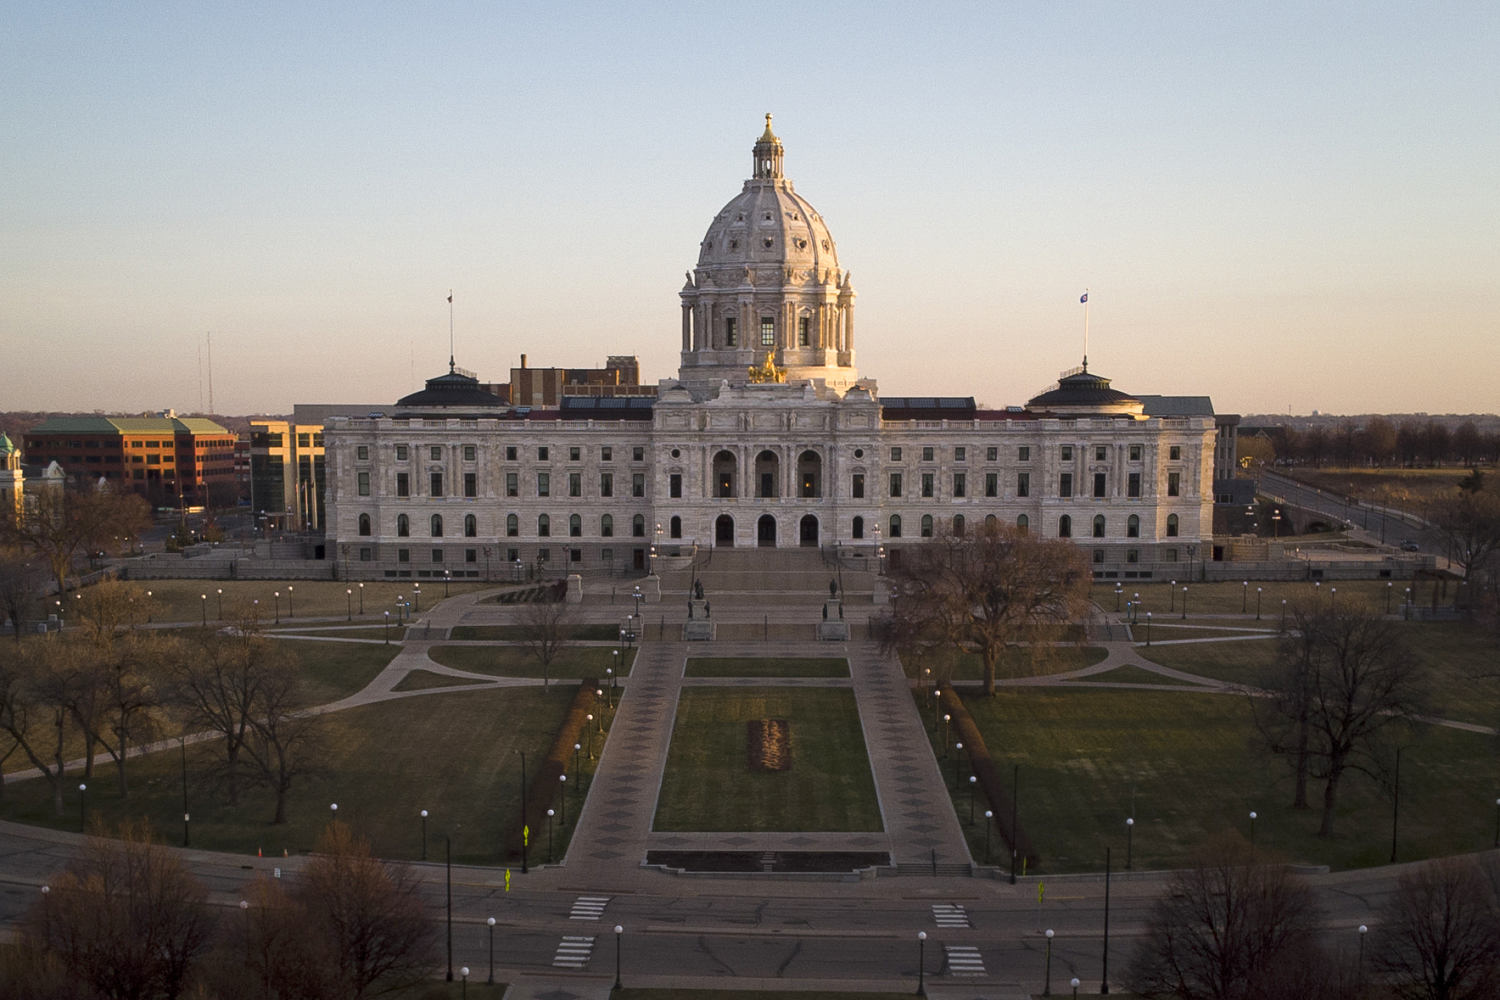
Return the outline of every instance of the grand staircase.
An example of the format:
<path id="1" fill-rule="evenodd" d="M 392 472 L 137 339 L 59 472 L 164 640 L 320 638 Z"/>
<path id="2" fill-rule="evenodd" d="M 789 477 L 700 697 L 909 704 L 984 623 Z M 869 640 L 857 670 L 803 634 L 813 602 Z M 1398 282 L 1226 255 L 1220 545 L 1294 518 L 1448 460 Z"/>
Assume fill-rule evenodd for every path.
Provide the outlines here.
<path id="1" fill-rule="evenodd" d="M 686 602 L 695 582 L 701 583 L 706 598 L 725 607 L 750 604 L 806 607 L 816 614 L 830 595 L 830 581 L 840 590 L 846 606 L 871 604 L 876 575 L 867 571 L 839 568 L 818 549 L 722 548 L 700 553 L 691 565 L 661 573 L 663 601 Z"/>

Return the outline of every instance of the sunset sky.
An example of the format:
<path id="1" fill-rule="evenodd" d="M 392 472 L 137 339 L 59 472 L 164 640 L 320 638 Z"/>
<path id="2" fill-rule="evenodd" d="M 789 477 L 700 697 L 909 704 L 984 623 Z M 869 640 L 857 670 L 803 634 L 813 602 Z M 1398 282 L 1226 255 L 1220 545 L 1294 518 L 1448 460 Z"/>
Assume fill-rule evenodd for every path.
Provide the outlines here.
<path id="1" fill-rule="evenodd" d="M 608 354 L 638 354 L 647 382 L 676 375 L 680 325 L 677 293 L 712 217 L 740 188 L 767 111 L 786 147 L 785 172 L 828 223 L 857 290 L 856 364 L 887 395 L 972 395 L 991 407 L 1025 402 L 1083 354 L 1083 289 L 1090 289 L 1090 367 L 1134 393 L 1208 394 L 1223 412 L 1467 412 L 1500 410 L 1500 5 L 1470 3 L 404 4 L 20 3 L 7 4 L 0 57 L 0 409 L 197 411 L 208 403 L 203 346 L 211 333 L 213 406 L 220 413 L 288 412 L 295 402 L 391 402 L 447 368 L 451 287 L 458 364 L 499 382 L 525 352 L 534 366 L 599 366 Z"/>

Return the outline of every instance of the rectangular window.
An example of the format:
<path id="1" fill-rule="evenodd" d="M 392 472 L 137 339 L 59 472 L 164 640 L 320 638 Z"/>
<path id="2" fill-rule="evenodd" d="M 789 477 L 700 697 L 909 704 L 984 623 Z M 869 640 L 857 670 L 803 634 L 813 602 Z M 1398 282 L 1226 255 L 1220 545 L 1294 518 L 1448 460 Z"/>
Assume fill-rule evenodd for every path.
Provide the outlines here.
<path id="1" fill-rule="evenodd" d="M 1181 459 L 1181 446 L 1174 445 L 1169 447 L 1169 460 L 1178 461 Z"/>
<path id="2" fill-rule="evenodd" d="M 402 472 L 396 474 L 396 493 L 397 497 L 406 497 L 410 495 L 409 478 L 407 473 Z"/>
<path id="3" fill-rule="evenodd" d="M 537 446 L 537 459 L 540 461 L 549 461 L 549 450 L 548 446 Z"/>
<path id="4" fill-rule="evenodd" d="M 953 477 L 953 496 L 956 498 L 961 498 L 966 496 L 966 474 L 962 473 L 955 473 Z"/>
<path id="5" fill-rule="evenodd" d="M 435 548 L 431 550 L 431 561 L 434 563 L 439 563 L 443 562 L 443 550 L 439 548 Z"/>
<path id="6" fill-rule="evenodd" d="M 737 346 L 737 340 L 736 319 L 733 317 L 725 317 L 725 346 L 729 347 L 733 347 Z"/>
<path id="7" fill-rule="evenodd" d="M 1093 498 L 1102 498 L 1106 497 L 1107 478 L 1105 473 L 1098 472 L 1093 475 Z"/>
<path id="8" fill-rule="evenodd" d="M 1099 445 L 1095 447 L 1095 461 L 1107 461 L 1107 447 L 1105 446 Z"/>
<path id="9" fill-rule="evenodd" d="M 430 495 L 433 497 L 441 497 L 444 495 L 443 488 L 443 473 L 439 472 L 430 473 Z"/>
<path id="10" fill-rule="evenodd" d="M 1165 562 L 1178 562 L 1178 550 L 1174 548 L 1168 548 L 1163 554 Z"/>
<path id="11" fill-rule="evenodd" d="M 581 473 L 570 473 L 568 477 L 568 493 L 569 497 L 581 497 Z"/>
<path id="12" fill-rule="evenodd" d="M 1139 498 L 1141 494 L 1141 474 L 1138 472 L 1132 472 L 1128 474 L 1127 485 L 1127 496 L 1130 498 Z"/>
<path id="13" fill-rule="evenodd" d="M 775 334 L 774 319 L 769 317 L 762 317 L 760 321 L 760 343 L 762 347 L 774 347 L 775 343 Z"/>
<path id="14" fill-rule="evenodd" d="M 897 462 L 902 460 L 902 448 L 898 446 L 895 446 L 890 448 L 890 461 Z"/>
<path id="15" fill-rule="evenodd" d="M 889 495 L 892 497 L 898 497 L 902 496 L 902 473 L 891 473 L 889 477 Z"/>
<path id="16" fill-rule="evenodd" d="M 930 498 L 934 496 L 934 475 L 931 473 L 921 473 L 921 496 L 925 498 Z"/>
<path id="17" fill-rule="evenodd" d="M 1143 452 L 1142 445 L 1138 444 L 1131 444 L 1128 449 L 1128 459 L 1131 461 L 1141 461 Z"/>
<path id="18" fill-rule="evenodd" d="M 1072 473 L 1061 473 L 1059 483 L 1059 496 L 1065 498 L 1070 498 L 1073 494 Z"/>
<path id="19" fill-rule="evenodd" d="M 1128 549 L 1126 553 L 1126 561 L 1129 563 L 1139 563 L 1139 549 Z"/>
<path id="20" fill-rule="evenodd" d="M 440 461 L 442 458 L 442 450 L 441 446 L 430 446 L 430 459 L 433 461 Z"/>
<path id="21" fill-rule="evenodd" d="M 1029 497 L 1029 473 L 1025 472 L 1017 473 L 1017 478 L 1016 497 Z"/>
<path id="22" fill-rule="evenodd" d="M 307 433 L 299 433 L 297 436 L 297 444 L 299 448 L 308 448 L 310 445 L 310 435 Z"/>
<path id="23" fill-rule="evenodd" d="M 966 461 L 966 447 L 954 447 L 954 462 L 962 462 Z"/>
<path id="24" fill-rule="evenodd" d="M 505 447 L 505 459 L 508 461 L 517 461 L 517 447 L 513 445 Z"/>
<path id="25" fill-rule="evenodd" d="M 1029 461 L 1029 446 L 1020 446 L 1018 449 L 1018 461 L 1024 462 Z"/>
<path id="26" fill-rule="evenodd" d="M 363 471 L 358 473 L 358 495 L 363 496 L 370 496 L 370 476 L 368 472 Z"/>
<path id="27" fill-rule="evenodd" d="M 852 478 L 852 485 L 851 492 L 853 498 L 864 498 L 865 494 L 865 478 L 863 473 L 855 473 Z"/>
<path id="28" fill-rule="evenodd" d="M 569 461 L 574 462 L 580 461 L 581 455 L 581 451 L 580 447 L 574 446 L 569 446 Z"/>
<path id="29" fill-rule="evenodd" d="M 669 496 L 674 499 L 681 498 L 682 494 L 682 479 L 681 474 L 674 473 L 669 475 Z"/>
<path id="30" fill-rule="evenodd" d="M 802 347 L 806 347 L 810 345 L 810 317 L 803 316 L 798 319 L 798 345 Z"/>
<path id="31" fill-rule="evenodd" d="M 550 496 L 550 474 L 543 472 L 537 473 L 537 496 L 544 497 Z"/>
<path id="32" fill-rule="evenodd" d="M 1071 445 L 1063 445 L 1060 449 L 1060 459 L 1063 461 L 1071 461 L 1073 458 L 1073 449 Z"/>
<path id="33" fill-rule="evenodd" d="M 397 559 L 399 563 L 408 563 L 410 560 L 410 550 L 405 548 L 401 548 L 397 550 Z"/>
<path id="34" fill-rule="evenodd" d="M 359 561 L 364 562 L 368 562 L 373 561 L 373 551 L 372 547 L 364 546 L 359 549 Z"/>
<path id="35" fill-rule="evenodd" d="M 1094 549 L 1092 552 L 1092 560 L 1095 565 L 1104 563 L 1104 556 L 1105 554 L 1103 549 Z"/>
<path id="36" fill-rule="evenodd" d="M 605 472 L 600 474 L 600 497 L 613 497 L 613 474 Z"/>
<path id="37" fill-rule="evenodd" d="M 477 460 L 477 446 L 473 445 L 464 445 L 462 449 L 462 457 L 465 462 L 473 462 Z"/>
<path id="38" fill-rule="evenodd" d="M 642 473 L 634 473 L 632 476 L 632 497 L 641 498 L 645 496 L 645 475 Z"/>
<path id="39" fill-rule="evenodd" d="M 1168 496 L 1175 497 L 1180 495 L 1180 473 L 1174 472 L 1168 473 Z"/>
<path id="40" fill-rule="evenodd" d="M 516 497 L 519 495 L 518 482 L 518 474 L 514 472 L 508 472 L 505 478 L 505 495 L 508 497 Z"/>
<path id="41" fill-rule="evenodd" d="M 998 497 L 998 473 L 985 473 L 984 495 L 988 498 Z"/>
<path id="42" fill-rule="evenodd" d="M 931 447 L 923 447 L 921 453 L 921 460 L 925 462 L 930 462 L 934 460 L 934 449 Z"/>
<path id="43" fill-rule="evenodd" d="M 644 446 L 634 446 L 632 450 L 632 461 L 637 462 L 644 461 Z"/>
<path id="44" fill-rule="evenodd" d="M 612 461 L 612 447 L 608 446 L 602 446 L 600 455 L 601 461 L 607 462 Z"/>
<path id="45" fill-rule="evenodd" d="M 475 473 L 469 472 L 463 473 L 463 495 L 467 498 L 477 498 L 477 477 Z"/>
<path id="46" fill-rule="evenodd" d="M 369 456 L 369 451 L 368 446 L 361 445 L 356 447 L 356 456 L 359 461 L 368 460 Z"/>
<path id="47" fill-rule="evenodd" d="M 987 447 L 986 452 L 986 460 L 992 462 L 998 460 L 998 447 Z"/>
<path id="48" fill-rule="evenodd" d="M 478 549 L 469 548 L 464 550 L 465 557 L 464 561 L 469 564 L 477 563 Z"/>

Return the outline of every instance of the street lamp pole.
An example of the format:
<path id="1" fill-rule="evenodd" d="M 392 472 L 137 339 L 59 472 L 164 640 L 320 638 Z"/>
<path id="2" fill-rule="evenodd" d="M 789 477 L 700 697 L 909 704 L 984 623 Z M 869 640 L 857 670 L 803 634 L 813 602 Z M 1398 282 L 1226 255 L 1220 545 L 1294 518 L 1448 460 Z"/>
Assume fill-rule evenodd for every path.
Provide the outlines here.
<path id="1" fill-rule="evenodd" d="M 1259 586 L 1257 588 L 1257 606 L 1256 619 L 1257 621 L 1261 620 L 1262 594 L 1263 588 Z"/>
<path id="2" fill-rule="evenodd" d="M 346 588 L 346 621 L 352 621 L 352 588 Z"/>
<path id="3" fill-rule="evenodd" d="M 425 862 L 428 854 L 427 845 L 427 822 L 429 814 L 428 810 L 422 809 L 419 813 L 421 824 L 421 860 Z"/>
<path id="4" fill-rule="evenodd" d="M 217 614 L 218 620 L 223 621 L 223 616 L 222 600 L 223 594 L 223 588 L 217 588 Z"/>
<path id="5" fill-rule="evenodd" d="M 925 941 L 927 936 L 925 931 L 919 931 L 917 935 L 919 950 L 919 960 L 918 964 L 919 980 L 916 995 L 925 997 Z"/>
<path id="6" fill-rule="evenodd" d="M 616 975 L 612 990 L 617 991 L 622 988 L 621 977 L 621 944 L 623 932 L 623 925 L 616 924 L 614 928 L 616 943 Z"/>
<path id="7" fill-rule="evenodd" d="M 496 920 L 493 916 L 489 916 L 486 921 L 488 933 L 489 971 L 487 980 L 487 984 L 494 984 L 494 931 Z"/>
<path id="8" fill-rule="evenodd" d="M 1149 648 L 1151 644 L 1151 630 L 1152 614 L 1149 610 L 1146 614 L 1146 644 Z"/>
<path id="9" fill-rule="evenodd" d="M 1054 929 L 1048 928 L 1045 932 L 1046 943 L 1045 960 L 1045 971 L 1043 996 L 1050 996 L 1050 972 L 1052 949 L 1052 940 L 1054 936 Z"/>
<path id="10" fill-rule="evenodd" d="M 1133 817 L 1127 817 L 1126 821 L 1127 833 L 1127 860 L 1126 867 L 1127 871 L 1132 870 L 1133 856 L 1133 827 L 1135 823 Z"/>
<path id="11" fill-rule="evenodd" d="M 522 854 L 522 873 L 527 875 L 528 869 L 527 851 L 529 836 L 526 812 L 526 764 L 525 751 L 517 750 L 521 760 L 520 778 L 521 794 Z"/>
<path id="12" fill-rule="evenodd" d="M 554 863 L 554 849 L 553 824 L 554 810 L 550 808 L 547 810 L 548 824 L 548 864 Z"/>
<path id="13" fill-rule="evenodd" d="M 206 613 L 206 593 L 200 594 L 200 607 L 202 614 L 202 626 L 206 627 L 207 622 Z"/>
<path id="14" fill-rule="evenodd" d="M 180 736 L 179 740 L 181 756 L 181 777 L 183 808 L 183 844 L 184 848 L 190 847 L 190 819 L 188 797 L 188 787 L 187 764 L 185 746 L 185 736 Z"/>
<path id="15" fill-rule="evenodd" d="M 362 582 L 358 584 L 359 604 L 361 614 L 363 617 L 364 611 L 363 596 L 365 584 Z"/>
<path id="16" fill-rule="evenodd" d="M 1256 840 L 1255 825 L 1258 814 L 1253 810 L 1249 812 L 1250 846 L 1254 848 Z"/>

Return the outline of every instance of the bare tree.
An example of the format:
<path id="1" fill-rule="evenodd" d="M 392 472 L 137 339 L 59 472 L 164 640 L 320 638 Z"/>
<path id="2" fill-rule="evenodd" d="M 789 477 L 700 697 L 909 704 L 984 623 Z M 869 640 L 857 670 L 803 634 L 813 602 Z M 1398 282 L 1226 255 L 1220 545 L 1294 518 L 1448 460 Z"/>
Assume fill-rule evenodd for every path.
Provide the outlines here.
<path id="1" fill-rule="evenodd" d="M 66 767 L 65 748 L 73 730 L 69 688 L 66 682 L 69 646 L 48 640 L 0 646 L 0 728 L 47 781 L 52 792 L 55 816 L 63 815 L 63 791 Z"/>
<path id="2" fill-rule="evenodd" d="M 1086 613 L 1090 571 L 1080 548 L 1063 539 L 1043 539 L 1007 526 L 989 526 L 961 536 L 948 533 L 904 550 L 901 568 L 894 571 L 900 590 L 889 614 L 878 623 L 884 647 L 907 651 L 946 646 L 958 652 L 977 652 L 983 664 L 984 693 L 994 695 L 999 660 L 1007 647 L 1026 649 L 1039 656 L 1062 629 Z"/>
<path id="3" fill-rule="evenodd" d="M 544 677 L 544 687 L 549 684 L 550 664 L 568 643 L 571 636 L 571 608 L 563 598 L 551 599 L 550 593 L 546 596 L 523 605 L 520 616 L 520 635 L 523 646 L 535 656 L 542 666 Z"/>
<path id="4" fill-rule="evenodd" d="M 1474 488 L 1459 489 L 1430 503 L 1427 509 L 1428 518 L 1448 543 L 1450 560 L 1461 567 L 1467 596 L 1472 600 L 1474 587 L 1484 582 L 1479 578 L 1500 552 L 1500 493 L 1484 487 L 1484 477 L 1477 472 L 1470 479 Z"/>
<path id="5" fill-rule="evenodd" d="M 1338 789 L 1343 778 L 1351 769 L 1379 777 L 1381 770 L 1377 754 L 1381 736 L 1416 713 L 1421 690 L 1418 661 L 1412 655 L 1398 626 L 1348 598 L 1337 604 L 1330 600 L 1294 609 L 1294 628 L 1279 650 L 1281 676 L 1270 699 L 1252 698 L 1258 727 L 1272 753 L 1290 758 L 1299 784 L 1294 806 L 1306 808 L 1306 782 L 1309 777 L 1324 781 L 1320 836 L 1332 835 Z"/>
<path id="6" fill-rule="evenodd" d="M 21 924 L 17 949 L 30 959 L 17 964 L 22 976 L 35 976 L 46 985 L 48 970 L 60 969 L 89 988 L 88 995 L 119 1000 L 180 997 L 193 984 L 194 964 L 208 943 L 211 923 L 204 906 L 206 893 L 175 854 L 152 842 L 145 824 L 126 824 L 115 839 L 91 837 L 80 856 L 29 909 Z M 37 996 L 29 982 L 12 982 L 10 996 Z"/>
<path id="7" fill-rule="evenodd" d="M 1184 1000 L 1270 1000 L 1283 997 L 1332 996 L 1339 979 L 1326 956 L 1320 955 L 1316 937 L 1320 916 L 1312 890 L 1294 879 L 1282 865 L 1270 864 L 1238 836 L 1227 834 L 1212 839 L 1196 854 L 1192 866 L 1177 873 L 1151 911 L 1146 930 L 1131 959 L 1126 978 L 1132 990 L 1145 997 L 1169 997 Z"/>
<path id="8" fill-rule="evenodd" d="M 141 535 L 149 525 L 149 506 L 144 499 L 132 493 L 116 493 L 111 490 L 89 485 L 76 487 L 44 487 L 28 495 L 25 512 L 19 520 L 0 519 L 0 541 L 16 545 L 36 554 L 48 565 L 59 592 L 65 589 L 67 575 L 79 553 L 100 549 L 116 536 Z"/>
<path id="9" fill-rule="evenodd" d="M 1412 1000 L 1468 1000 L 1494 996 L 1496 976 L 1500 976 L 1500 900 L 1478 862 L 1469 857 L 1454 857 L 1427 863 L 1401 877 L 1398 890 L 1382 910 L 1378 939 L 1377 961 L 1395 995 Z"/>
<path id="10" fill-rule="evenodd" d="M 248 729 L 242 748 L 260 783 L 271 789 L 275 796 L 273 824 L 285 824 L 287 798 L 296 778 L 318 771 L 324 725 L 322 716 L 302 710 L 300 699 L 300 681 L 293 662 L 289 659 L 262 674 Z"/>
<path id="11" fill-rule="evenodd" d="M 36 606 L 40 596 L 40 591 L 47 574 L 41 565 L 30 558 L 23 548 L 16 544 L 0 545 L 0 618 L 10 620 L 15 641 L 19 642 L 26 622 Z"/>

